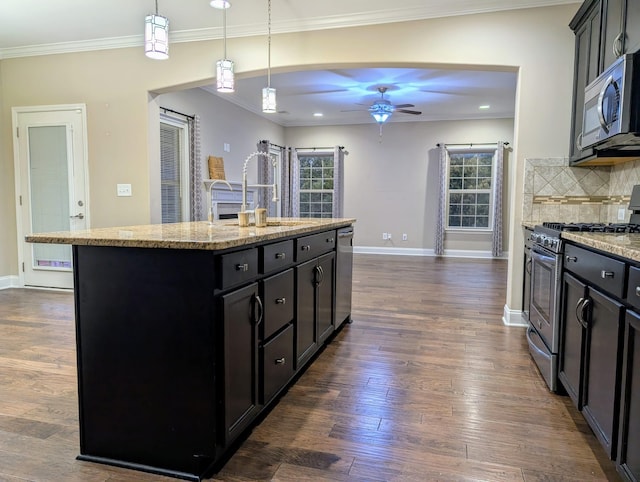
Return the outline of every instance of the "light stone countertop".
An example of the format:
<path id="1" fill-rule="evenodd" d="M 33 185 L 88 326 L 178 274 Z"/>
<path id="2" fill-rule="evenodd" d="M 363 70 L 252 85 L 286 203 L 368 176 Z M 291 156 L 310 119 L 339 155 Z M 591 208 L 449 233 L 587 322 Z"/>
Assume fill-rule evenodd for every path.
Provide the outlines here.
<path id="1" fill-rule="evenodd" d="M 351 225 L 357 220 L 351 218 L 269 218 L 267 227 L 239 227 L 235 219 L 215 221 L 212 225 L 208 221 L 101 228 L 73 231 L 39 233 L 26 236 L 25 241 L 34 243 L 65 244 L 92 246 L 132 247 L 183 249 L 220 250 L 268 241 Z"/>
<path id="2" fill-rule="evenodd" d="M 604 233 L 572 232 L 563 231 L 561 235 L 562 239 L 568 240 L 608 253 L 629 259 L 635 261 L 640 262 L 640 234 L 636 233 L 628 234 Z"/>

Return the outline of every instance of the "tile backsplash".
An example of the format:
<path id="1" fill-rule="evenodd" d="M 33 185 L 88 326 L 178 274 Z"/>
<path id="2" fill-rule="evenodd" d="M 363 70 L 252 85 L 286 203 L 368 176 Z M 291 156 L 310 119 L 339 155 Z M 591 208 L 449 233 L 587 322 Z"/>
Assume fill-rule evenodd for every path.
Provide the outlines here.
<path id="1" fill-rule="evenodd" d="M 530 222 L 554 221 L 563 222 L 620 222 L 618 216 L 620 208 L 624 208 L 624 221 L 628 221 L 630 213 L 627 209 L 633 185 L 640 184 L 640 160 L 628 162 L 613 166 L 570 167 L 567 158 L 549 158 L 545 159 L 525 159 L 523 221 Z"/>

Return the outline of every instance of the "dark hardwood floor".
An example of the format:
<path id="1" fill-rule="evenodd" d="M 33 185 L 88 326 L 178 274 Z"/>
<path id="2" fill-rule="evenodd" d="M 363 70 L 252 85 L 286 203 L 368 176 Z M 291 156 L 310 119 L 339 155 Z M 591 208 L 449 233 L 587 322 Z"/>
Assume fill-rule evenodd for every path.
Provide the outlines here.
<path id="1" fill-rule="evenodd" d="M 506 261 L 356 255 L 354 269 L 353 324 L 347 325 L 253 432 L 213 480 L 232 481 L 262 480 L 267 481 L 589 481 L 618 480 L 614 467 L 568 398 L 549 393 L 528 354 L 523 328 L 506 328 L 501 321 L 505 299 Z M 173 479 L 75 460 L 79 450 L 73 304 L 71 294 L 46 291 L 10 289 L 0 292 L 0 481 L 156 481 Z"/>

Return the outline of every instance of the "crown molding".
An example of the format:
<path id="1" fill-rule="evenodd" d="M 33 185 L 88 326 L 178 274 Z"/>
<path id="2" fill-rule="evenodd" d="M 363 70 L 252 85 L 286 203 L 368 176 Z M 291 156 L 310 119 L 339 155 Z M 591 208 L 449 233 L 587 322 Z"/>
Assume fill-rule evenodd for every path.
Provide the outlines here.
<path id="1" fill-rule="evenodd" d="M 504 0 L 496 0 L 482 8 L 478 8 L 475 1 L 469 0 L 453 10 L 448 6 L 423 5 L 418 7 L 389 9 L 358 13 L 347 15 L 335 15 L 320 17 L 287 19 L 273 22 L 272 33 L 277 34 L 384 24 L 455 16 L 479 14 L 509 10 L 554 6 L 566 4 L 581 3 L 576 0 L 523 0 L 516 6 L 504 7 Z M 112 49 L 138 47 L 143 46 L 143 34 L 128 36 L 15 47 L 0 48 L 0 59 Z M 213 40 L 222 39 L 222 28 L 210 28 L 175 31 L 170 33 L 170 43 L 176 43 Z M 227 38 L 233 38 L 266 35 L 266 25 L 253 23 L 227 27 Z"/>

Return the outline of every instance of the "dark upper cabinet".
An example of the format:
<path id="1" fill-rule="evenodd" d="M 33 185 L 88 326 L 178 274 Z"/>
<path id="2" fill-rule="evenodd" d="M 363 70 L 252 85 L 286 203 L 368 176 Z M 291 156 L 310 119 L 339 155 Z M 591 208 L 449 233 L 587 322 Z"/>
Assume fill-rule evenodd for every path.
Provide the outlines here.
<path id="1" fill-rule="evenodd" d="M 627 0 L 604 0 L 606 6 L 603 10 L 601 41 L 601 70 L 603 71 L 624 53 L 624 42 L 625 38 L 624 31 L 624 10 Z"/>
<path id="2" fill-rule="evenodd" d="M 570 146 L 570 156 L 572 161 L 581 159 L 593 154 L 593 148 L 582 149 L 581 138 L 584 108 L 585 87 L 596 78 L 599 72 L 599 61 L 601 13 L 601 3 L 592 1 L 590 6 L 581 17 L 576 16 L 571 26 L 574 30 L 576 38 L 574 71 L 573 104 Z"/>

